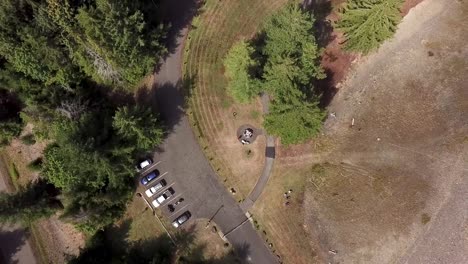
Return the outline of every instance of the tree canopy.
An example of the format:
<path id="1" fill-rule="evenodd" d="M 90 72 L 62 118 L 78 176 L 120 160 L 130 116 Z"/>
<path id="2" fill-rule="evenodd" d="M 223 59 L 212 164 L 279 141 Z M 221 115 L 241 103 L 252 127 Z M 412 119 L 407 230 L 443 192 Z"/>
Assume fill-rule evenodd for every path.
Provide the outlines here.
<path id="1" fill-rule="evenodd" d="M 226 75 L 229 79 L 228 90 L 232 97 L 236 100 L 243 103 L 248 102 L 254 96 L 258 94 L 259 90 L 258 84 L 253 80 L 250 73 L 253 68 L 257 67 L 257 62 L 252 57 L 255 50 L 250 44 L 245 41 L 242 41 L 235 44 L 229 51 L 224 61 L 224 65 L 226 70 Z"/>
<path id="2" fill-rule="evenodd" d="M 352 51 L 367 53 L 379 47 L 382 42 L 393 36 L 401 19 L 401 15 L 399 10 L 404 0 L 351 0 L 346 3 L 341 12 L 342 16 L 336 26 L 344 32 L 346 39 L 345 48 Z"/>
<path id="3" fill-rule="evenodd" d="M 59 199 L 63 206 L 61 216 L 88 233 L 93 233 L 111 223 L 122 214 L 134 188 L 134 160 L 143 153 L 152 149 L 161 142 L 163 131 L 160 122 L 147 106 L 136 105 L 132 94 L 125 91 L 131 89 L 151 71 L 166 49 L 161 43 L 165 36 L 164 30 L 153 18 L 148 18 L 149 11 L 143 2 L 127 0 L 100 0 L 82 1 L 60 0 L 30 0 L 26 1 L 6 0 L 0 2 L 0 87 L 18 96 L 22 107 L 14 111 L 7 107 L 0 93 L 0 110 L 6 108 L 10 109 L 8 117 L 0 115 L 0 141 L 5 144 L 21 132 L 23 122 L 33 124 L 34 139 L 40 140 L 47 139 L 49 143 L 40 166 L 32 164 L 40 173 L 41 177 L 60 191 Z M 24 203 L 23 211 L 31 210 L 45 216 L 34 203 Z M 117 89 L 126 102 L 117 101 L 111 94 Z M 0 206 L 8 208 L 11 198 L 0 200 Z"/>
<path id="4" fill-rule="evenodd" d="M 318 96 L 312 84 L 314 80 L 325 78 L 324 72 L 320 65 L 321 50 L 319 49 L 313 34 L 314 19 L 312 15 L 301 9 L 298 5 L 290 4 L 272 16 L 265 24 L 263 33 L 264 37 L 263 43 L 256 46 L 256 52 L 248 43 L 240 42 L 232 47 L 225 60 L 225 66 L 228 77 L 230 77 L 228 88 L 236 101 L 243 102 L 262 91 L 268 92 L 272 97 L 272 105 L 270 113 L 266 115 L 264 125 L 268 133 L 281 137 L 283 144 L 293 144 L 302 142 L 316 135 L 320 129 L 324 114 L 317 104 Z M 249 70 L 258 74 L 249 74 Z M 255 58 L 254 53 L 261 54 Z"/>

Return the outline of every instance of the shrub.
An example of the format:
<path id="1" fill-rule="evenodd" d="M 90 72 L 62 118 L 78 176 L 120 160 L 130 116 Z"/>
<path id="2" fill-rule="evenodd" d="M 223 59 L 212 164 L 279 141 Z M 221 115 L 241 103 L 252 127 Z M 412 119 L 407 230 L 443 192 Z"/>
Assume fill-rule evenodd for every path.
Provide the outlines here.
<path id="1" fill-rule="evenodd" d="M 229 79 L 228 86 L 228 90 L 231 96 L 237 101 L 243 103 L 249 102 L 252 97 L 258 94 L 259 91 L 258 86 L 254 80 L 250 76 L 250 72 L 257 66 L 257 62 L 252 57 L 254 50 L 246 41 L 242 41 L 235 44 L 229 51 L 224 61 L 224 65 L 226 70 L 226 75 Z"/>
<path id="2" fill-rule="evenodd" d="M 21 137 L 21 141 L 26 145 L 34 145 L 36 142 L 35 138 L 33 134 L 28 134 Z"/>
<path id="3" fill-rule="evenodd" d="M 43 159 L 40 157 L 36 159 L 31 162 L 27 165 L 28 169 L 29 169 L 36 172 L 41 170 L 42 169 Z"/>

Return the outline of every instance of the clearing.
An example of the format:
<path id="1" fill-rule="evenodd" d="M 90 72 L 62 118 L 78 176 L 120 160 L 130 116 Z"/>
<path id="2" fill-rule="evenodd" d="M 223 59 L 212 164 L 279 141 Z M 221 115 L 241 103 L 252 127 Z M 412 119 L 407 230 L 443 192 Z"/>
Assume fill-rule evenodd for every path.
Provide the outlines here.
<path id="1" fill-rule="evenodd" d="M 395 37 L 386 43 L 376 52 L 359 60 L 352 70 L 329 106 L 329 111 L 336 113 L 336 118 L 330 116 L 326 122 L 323 136 L 307 144 L 279 149 L 275 172 L 266 190 L 252 210 L 259 226 L 285 263 L 466 263 L 468 210 L 466 200 L 468 189 L 467 171 L 468 167 L 468 90 L 466 84 L 468 73 L 468 1 L 426 0 L 411 10 L 400 25 Z M 289 205 L 285 205 L 283 193 L 293 188 Z"/>
<path id="2" fill-rule="evenodd" d="M 184 76 L 194 84 L 190 88 L 189 114 L 195 132 L 199 139 L 200 144 L 215 170 L 220 176 L 226 187 L 233 188 L 237 191 L 236 199 L 240 201 L 246 197 L 252 189 L 261 173 L 263 167 L 266 139 L 261 135 L 253 144 L 246 146 L 241 145 L 236 138 L 236 131 L 241 125 L 248 124 L 261 129 L 262 117 L 262 110 L 260 99 L 255 100 L 249 104 L 237 104 L 226 93 L 227 80 L 224 74 L 223 60 L 231 46 L 237 41 L 244 39 L 250 39 L 260 28 L 263 21 L 276 10 L 289 1 L 285 0 L 247 0 L 229 1 L 207 0 L 202 8 L 198 17 L 194 18 L 185 46 L 184 63 Z"/>

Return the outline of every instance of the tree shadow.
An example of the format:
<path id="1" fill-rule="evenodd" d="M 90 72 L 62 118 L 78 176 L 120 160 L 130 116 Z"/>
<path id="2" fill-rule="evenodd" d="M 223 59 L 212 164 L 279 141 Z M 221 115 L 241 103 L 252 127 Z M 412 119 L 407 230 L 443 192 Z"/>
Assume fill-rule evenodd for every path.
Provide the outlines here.
<path id="1" fill-rule="evenodd" d="M 19 252 L 26 242 L 26 232 L 22 229 L 13 229 L 15 230 L 0 231 L 0 263 L 6 263 L 15 264 L 19 263 L 19 260 L 13 260 L 14 256 Z"/>
<path id="2" fill-rule="evenodd" d="M 199 263 L 226 264 L 244 263 L 249 253 L 249 249 L 247 245 L 242 245 L 235 247 L 236 253 L 231 250 L 226 255 L 215 258 L 205 258 L 206 244 L 197 244 L 195 234 L 193 228 L 178 232 L 174 237 L 175 243 L 166 235 L 160 235 L 150 239 L 135 241 L 128 241 L 128 234 L 131 224 L 128 220 L 117 226 L 107 227 L 104 231 L 100 231 L 90 238 L 85 247 L 77 257 L 67 256 L 69 264 L 89 264 L 126 263 L 130 264 L 151 263 L 165 264 L 178 263 L 186 263 L 195 264 Z"/>
<path id="3" fill-rule="evenodd" d="M 137 91 L 136 98 L 137 105 L 145 105 L 151 108 L 155 114 L 159 115 L 164 124 L 165 136 L 166 137 L 173 132 L 175 127 L 179 124 L 185 113 L 188 107 L 189 100 L 192 95 L 195 83 L 196 77 L 186 77 L 180 80 L 175 84 L 168 82 L 159 85 L 154 83 L 151 89 L 141 89 Z"/>
<path id="4" fill-rule="evenodd" d="M 330 62 L 336 61 L 338 58 L 333 54 L 324 50 L 328 45 L 336 39 L 336 35 L 333 34 L 334 30 L 332 22 L 327 18 L 333 10 L 331 0 L 305 0 L 302 5 L 303 9 L 311 13 L 315 17 L 314 33 L 318 46 L 323 49 L 322 57 L 325 57 Z M 334 81 L 334 73 L 330 68 L 324 67 L 324 71 L 326 75 L 326 79 L 316 80 L 312 82 L 314 89 L 313 94 L 320 97 L 319 106 L 324 109 L 329 105 L 337 91 Z"/>
<path id="5" fill-rule="evenodd" d="M 193 18 L 200 14 L 200 8 L 203 4 L 204 1 L 200 0 L 160 0 L 157 14 L 160 18 L 161 24 L 168 25 L 168 29 L 166 37 L 164 41 L 165 46 L 168 50 L 167 54 L 163 57 L 156 67 L 156 72 L 159 71 L 163 61 L 171 54 L 174 54 L 181 43 L 178 42 L 179 38 L 183 35 L 183 29 L 189 27 Z"/>
<path id="6" fill-rule="evenodd" d="M 302 5 L 302 8 L 310 13 L 314 16 L 315 20 L 314 29 L 314 35 L 316 39 L 317 43 L 320 48 L 324 48 L 337 37 L 333 35 L 333 26 L 331 21 L 327 19 L 332 11 L 332 5 L 331 0 L 305 0 Z"/>

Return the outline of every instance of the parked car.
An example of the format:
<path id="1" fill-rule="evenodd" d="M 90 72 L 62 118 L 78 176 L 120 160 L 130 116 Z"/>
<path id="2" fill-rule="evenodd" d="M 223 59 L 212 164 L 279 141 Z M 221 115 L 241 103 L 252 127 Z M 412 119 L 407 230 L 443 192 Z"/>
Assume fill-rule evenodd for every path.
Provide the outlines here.
<path id="1" fill-rule="evenodd" d="M 169 203 L 168 208 L 170 212 L 174 212 L 176 207 L 184 201 L 184 198 L 180 198 L 180 199 L 175 202 L 176 203 L 170 204 Z"/>
<path id="2" fill-rule="evenodd" d="M 163 179 L 156 184 L 145 191 L 145 194 L 148 196 L 146 197 L 151 197 L 156 193 L 162 189 L 162 188 L 166 186 L 166 181 Z"/>
<path id="3" fill-rule="evenodd" d="M 146 168 L 147 168 L 153 163 L 152 159 L 148 158 L 146 159 L 141 161 L 136 165 L 136 169 L 138 173 L 139 172 Z"/>
<path id="4" fill-rule="evenodd" d="M 177 228 L 186 222 L 191 217 L 191 213 L 188 211 L 187 211 L 181 215 L 173 221 L 172 225 L 176 228 Z"/>
<path id="5" fill-rule="evenodd" d="M 155 170 L 141 178 L 141 181 L 140 179 L 141 184 L 146 185 L 153 180 L 157 178 L 160 174 L 159 170 Z"/>
<path id="6" fill-rule="evenodd" d="M 153 201 L 152 203 L 155 208 L 159 207 L 162 203 L 168 199 L 175 193 L 173 189 L 171 188 L 169 188 L 154 200 Z"/>

